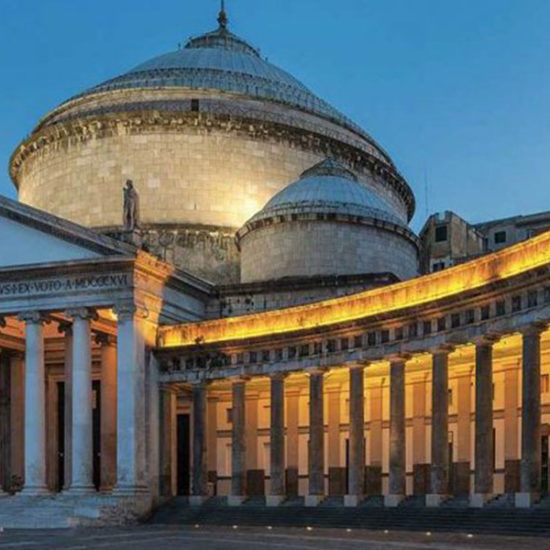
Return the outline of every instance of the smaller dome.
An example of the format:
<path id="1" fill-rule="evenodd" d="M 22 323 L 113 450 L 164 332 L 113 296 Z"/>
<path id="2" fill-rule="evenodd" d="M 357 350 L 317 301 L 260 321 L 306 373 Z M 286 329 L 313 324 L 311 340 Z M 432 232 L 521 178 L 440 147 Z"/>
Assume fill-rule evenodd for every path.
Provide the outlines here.
<path id="1" fill-rule="evenodd" d="M 304 171 L 299 180 L 289 185 L 273 197 L 260 212 L 255 215 L 247 222 L 246 226 L 270 218 L 295 214 L 337 214 L 382 220 L 406 228 L 406 225 L 386 201 L 365 185 L 359 182 L 355 174 L 333 159 L 327 159 Z"/>

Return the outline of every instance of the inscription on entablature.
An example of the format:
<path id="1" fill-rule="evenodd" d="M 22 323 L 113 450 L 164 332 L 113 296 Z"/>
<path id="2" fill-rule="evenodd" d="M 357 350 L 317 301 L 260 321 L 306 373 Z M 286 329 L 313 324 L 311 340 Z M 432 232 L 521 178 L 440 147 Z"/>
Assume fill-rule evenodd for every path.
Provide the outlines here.
<path id="1" fill-rule="evenodd" d="M 78 276 L 46 279 L 30 281 L 19 281 L 4 283 L 0 283 L 0 297 L 9 297 L 28 296 L 48 294 L 63 292 L 76 292 L 81 291 L 123 288 L 129 286 L 130 280 L 128 274 L 106 274 L 108 275 Z"/>

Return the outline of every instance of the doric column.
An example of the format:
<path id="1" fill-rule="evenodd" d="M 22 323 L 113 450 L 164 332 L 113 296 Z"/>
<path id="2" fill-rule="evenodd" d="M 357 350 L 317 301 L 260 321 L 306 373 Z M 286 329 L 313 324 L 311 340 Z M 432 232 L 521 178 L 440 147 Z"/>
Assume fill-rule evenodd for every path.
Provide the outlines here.
<path id="1" fill-rule="evenodd" d="M 341 400 L 342 390 L 341 385 L 338 381 L 338 383 L 326 385 L 324 389 L 326 395 L 327 407 L 327 444 L 328 496 L 344 496 L 347 490 L 346 483 L 346 468 L 342 465 L 340 443 L 341 413 Z"/>
<path id="2" fill-rule="evenodd" d="M 263 469 L 259 469 L 258 452 L 258 421 L 259 393 L 256 391 L 247 391 L 245 402 L 245 415 L 246 419 L 245 432 L 246 448 L 245 465 L 246 479 L 245 484 L 247 497 L 263 497 L 265 494 L 265 473 Z"/>
<path id="3" fill-rule="evenodd" d="M 301 389 L 298 387 L 290 387 L 286 384 L 287 388 L 286 392 L 287 400 L 287 428 L 286 451 L 286 473 L 285 478 L 286 494 L 289 498 L 298 496 L 299 492 L 299 415 L 300 397 Z"/>
<path id="4" fill-rule="evenodd" d="M 541 397 L 540 378 L 541 374 L 540 357 L 540 346 L 541 334 L 545 327 L 537 325 L 533 325 L 523 331 L 522 338 L 522 411 L 521 434 L 520 493 L 516 493 L 515 502 L 517 507 L 529 507 L 539 498 L 541 489 Z"/>
<path id="5" fill-rule="evenodd" d="M 26 323 L 25 379 L 25 484 L 21 494 L 28 495 L 37 495 L 49 493 L 46 482 L 46 442 L 45 421 L 46 415 L 45 392 L 45 372 L 43 326 L 45 319 L 37 312 L 20 314 L 19 318 Z"/>
<path id="6" fill-rule="evenodd" d="M 456 461 L 453 465 L 453 476 L 452 485 L 454 495 L 469 495 L 471 483 L 470 481 L 471 473 L 471 440 L 472 424 L 471 420 L 472 402 L 471 390 L 472 382 L 472 369 L 468 368 L 463 371 L 458 373 L 456 384 L 456 409 L 457 413 L 456 432 L 456 452 L 455 450 Z"/>
<path id="7" fill-rule="evenodd" d="M 72 360 L 73 354 L 73 337 L 72 324 L 68 322 L 61 322 L 58 327 L 58 332 L 64 335 L 64 434 L 59 434 L 59 437 L 64 437 L 64 445 L 63 466 L 64 472 L 63 489 L 68 490 L 71 485 L 72 459 L 72 387 L 73 362 Z"/>
<path id="8" fill-rule="evenodd" d="M 447 497 L 449 490 L 449 454 L 448 431 L 448 374 L 449 350 L 444 349 L 433 352 L 432 359 L 432 414 L 430 492 L 426 498 L 426 505 L 431 506 L 439 506 Z"/>
<path id="9" fill-rule="evenodd" d="M 239 505 L 244 502 L 246 493 L 246 472 L 245 468 L 246 452 L 245 423 L 245 380 L 238 379 L 233 382 L 232 389 L 232 410 L 231 414 L 232 420 L 232 470 L 231 493 L 228 499 L 229 505 Z"/>
<path id="10" fill-rule="evenodd" d="M 349 459 L 348 482 L 348 489 L 344 499 L 345 506 L 357 506 L 362 499 L 364 494 L 365 478 L 365 459 L 364 408 L 364 365 L 354 365 L 349 370 Z"/>
<path id="11" fill-rule="evenodd" d="M 391 361 L 390 366 L 390 437 L 389 476 L 389 494 L 385 496 L 385 506 L 395 507 L 405 498 L 406 492 L 406 468 L 405 443 L 405 363 L 404 359 L 396 359 Z"/>
<path id="12" fill-rule="evenodd" d="M 285 389 L 285 375 L 281 373 L 272 374 L 270 384 L 271 388 L 270 411 L 271 409 L 270 422 L 270 493 L 266 499 L 267 506 L 277 506 L 284 500 L 285 496 L 285 429 L 284 425 L 285 405 L 284 397 Z"/>
<path id="13" fill-rule="evenodd" d="M 493 495 L 493 474 L 494 470 L 493 461 L 493 390 L 492 364 L 493 340 L 484 339 L 476 343 L 475 354 L 475 460 L 474 491 L 470 499 L 471 507 L 482 507 Z"/>
<path id="14" fill-rule="evenodd" d="M 514 362 L 506 366 L 504 373 L 504 425 L 503 429 L 504 443 L 504 492 L 508 494 L 520 492 L 520 454 L 519 419 L 518 415 L 520 382 L 519 375 L 520 370 L 519 366 Z"/>
<path id="15" fill-rule="evenodd" d="M 207 463 L 207 388 L 206 383 L 202 382 L 193 385 L 193 464 L 192 487 L 192 496 L 190 501 L 192 505 L 199 505 L 203 503 L 208 494 Z"/>
<path id="16" fill-rule="evenodd" d="M 145 471 L 145 371 L 145 345 L 143 333 L 140 329 L 142 313 L 132 304 L 126 304 L 115 307 L 115 311 L 117 315 L 117 341 L 118 345 L 117 356 L 117 479 L 114 491 L 120 495 L 132 495 L 146 490 Z"/>
<path id="17" fill-rule="evenodd" d="M 93 483 L 92 413 L 91 386 L 91 330 L 90 321 L 93 314 L 85 308 L 67 311 L 68 315 L 73 318 L 73 348 L 72 359 L 73 363 L 72 376 L 72 477 L 69 492 L 74 493 L 90 493 L 95 491 Z"/>
<path id="18" fill-rule="evenodd" d="M 116 338 L 106 334 L 96 334 L 96 342 L 100 345 L 101 365 L 101 411 L 100 448 L 101 464 L 100 469 L 101 491 L 106 492 L 112 490 L 116 482 L 116 456 L 117 434 L 117 357 Z"/>
<path id="19" fill-rule="evenodd" d="M 323 383 L 324 371 L 320 370 L 314 370 L 309 373 L 310 377 L 309 416 L 310 425 L 309 428 L 309 451 L 308 455 L 309 471 L 309 492 L 305 500 L 305 506 L 316 506 L 324 499 L 324 430 L 323 407 Z"/>

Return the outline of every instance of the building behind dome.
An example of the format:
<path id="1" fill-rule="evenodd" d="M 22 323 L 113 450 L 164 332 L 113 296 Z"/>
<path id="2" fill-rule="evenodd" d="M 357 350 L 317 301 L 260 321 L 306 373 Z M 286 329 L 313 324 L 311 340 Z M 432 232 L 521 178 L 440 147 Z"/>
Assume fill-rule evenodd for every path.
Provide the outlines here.
<path id="1" fill-rule="evenodd" d="M 386 203 L 404 227 L 414 212 L 415 204 L 413 193 L 384 150 L 367 133 L 313 93 L 297 79 L 263 59 L 255 48 L 228 30 L 225 12 L 221 11 L 217 30 L 190 40 L 184 48 L 149 60 L 124 74 L 77 95 L 47 114 L 11 157 L 10 172 L 22 202 L 91 228 L 116 234 L 122 223 L 122 184 L 127 178 L 133 179 L 141 196 L 141 227 L 145 244 L 162 258 L 216 283 L 239 282 L 239 254 L 234 242 L 235 233 L 266 202 L 306 170 L 329 155 L 355 173 L 359 182 Z"/>

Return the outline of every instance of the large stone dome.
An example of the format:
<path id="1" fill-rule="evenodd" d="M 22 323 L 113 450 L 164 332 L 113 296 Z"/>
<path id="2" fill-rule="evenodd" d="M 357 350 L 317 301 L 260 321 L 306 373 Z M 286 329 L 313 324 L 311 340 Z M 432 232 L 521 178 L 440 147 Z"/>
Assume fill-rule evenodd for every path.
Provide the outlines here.
<path id="1" fill-rule="evenodd" d="M 245 283 L 274 280 L 289 277 L 313 277 L 372 274 L 390 274 L 403 280 L 418 275 L 418 240 L 398 212 L 380 196 L 359 181 L 354 173 L 332 159 L 326 159 L 304 172 L 299 179 L 278 193 L 237 232 L 237 242 L 241 252 L 241 280 Z"/>
<path id="2" fill-rule="evenodd" d="M 312 92 L 296 78 L 263 59 L 255 48 L 228 30 L 227 17 L 222 10 L 216 30 L 191 39 L 184 48 L 146 61 L 129 71 L 77 95 L 47 114 L 11 156 L 10 171 L 21 201 L 78 223 L 112 233 L 122 226 L 122 187 L 126 179 L 132 179 L 140 195 L 142 228 L 146 245 L 168 260 L 215 282 L 237 282 L 240 257 L 234 243 L 234 232 L 277 193 L 309 167 L 330 156 L 355 173 L 359 181 L 376 196 L 381 198 L 404 224 L 414 215 L 414 194 L 385 151 L 366 132 Z"/>

